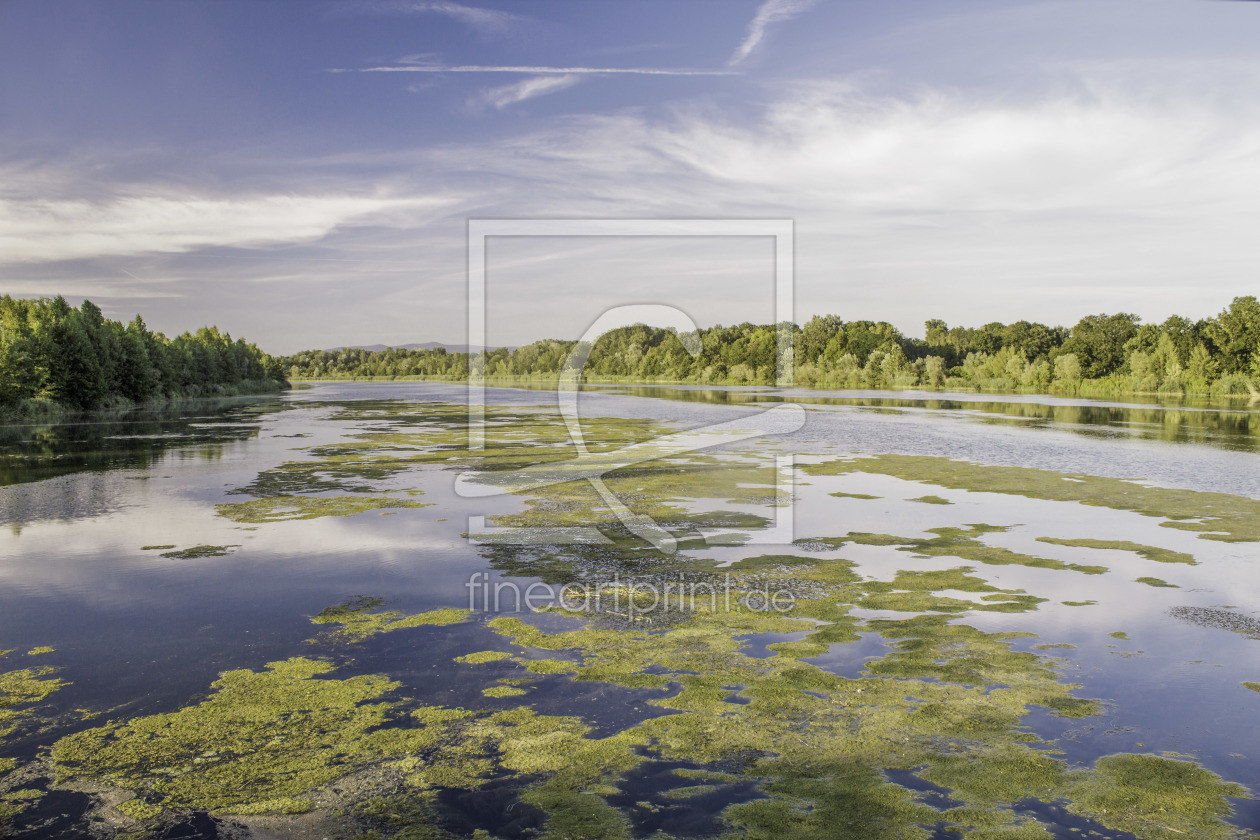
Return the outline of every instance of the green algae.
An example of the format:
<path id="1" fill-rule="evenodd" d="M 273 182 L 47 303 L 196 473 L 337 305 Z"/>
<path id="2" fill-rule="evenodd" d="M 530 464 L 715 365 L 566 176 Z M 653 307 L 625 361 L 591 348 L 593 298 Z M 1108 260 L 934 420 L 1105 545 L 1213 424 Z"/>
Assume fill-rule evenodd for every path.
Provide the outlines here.
<path id="1" fill-rule="evenodd" d="M 528 693 L 526 690 L 516 687 L 503 685 L 504 686 L 496 686 L 483 689 L 482 694 L 487 697 L 495 698 L 499 698 L 524 695 Z"/>
<path id="2" fill-rule="evenodd" d="M 721 786 L 712 784 L 703 784 L 699 785 L 692 785 L 671 789 L 663 793 L 662 796 L 669 799 L 682 800 L 703 796 L 713 793 L 721 789 Z"/>
<path id="3" fill-rule="evenodd" d="M 1234 811 L 1226 798 L 1248 797 L 1248 791 L 1240 785 L 1225 782 L 1218 776 L 1189 761 L 1144 754 L 1118 754 L 1099 758 L 1091 772 L 1076 779 L 1070 789 L 1069 810 L 1088 816 L 1109 827 L 1134 833 L 1140 837 L 1161 840 L 1190 836 L 1207 840 L 1233 838 L 1250 835 L 1222 821 Z"/>
<path id="4" fill-rule="evenodd" d="M 482 540 L 546 539 L 559 528 L 622 543 L 643 543 L 643 533 L 673 532 L 683 540 L 737 543 L 748 538 L 739 532 L 765 528 L 770 519 L 749 511 L 722 509 L 728 505 L 771 507 L 788 503 L 789 497 L 778 492 L 776 468 L 689 452 L 680 455 L 655 443 L 671 431 L 657 422 L 614 418 L 583 419 L 579 424 L 589 454 L 579 460 L 570 429 L 558 412 L 487 407 L 483 447 L 470 450 L 465 414 L 449 405 L 379 402 L 343 409 L 334 419 L 371 422 L 372 428 L 338 443 L 308 448 L 305 460 L 288 462 L 265 472 L 233 493 L 255 496 L 251 501 L 218 505 L 219 513 L 236 521 L 254 523 L 359 513 L 371 508 L 419 507 L 397 497 L 398 491 L 380 483 L 426 465 L 471 471 L 473 483 L 492 485 L 525 498 L 523 511 L 491 517 L 490 523 L 506 532 L 476 536 Z M 583 476 L 595 466 L 602 484 L 618 502 L 614 506 Z M 693 510 L 696 501 L 717 509 Z M 637 446 L 632 456 L 621 457 L 621 451 Z M 697 432 L 697 447 L 706 445 L 702 434 Z"/>
<path id="5" fill-rule="evenodd" d="M 1025 554 L 985 543 L 981 538 L 986 534 L 1009 531 L 1009 527 L 978 523 L 961 527 L 940 527 L 925 530 L 937 536 L 931 538 L 901 537 L 895 535 L 852 532 L 843 537 L 827 537 L 819 541 L 839 548 L 848 543 L 877 546 L 888 546 L 922 557 L 955 557 L 988 565 L 1018 565 L 1031 567 L 1074 571 L 1090 575 L 1106 573 L 1107 568 L 1102 566 L 1067 563 L 1057 560 Z"/>
<path id="6" fill-rule="evenodd" d="M 954 503 L 949 500 L 939 496 L 933 495 L 927 495 L 915 498 L 908 500 L 910 501 L 936 505 L 951 505 Z"/>
<path id="7" fill-rule="evenodd" d="M 443 608 L 411 615 L 404 615 L 401 610 L 375 611 L 383 603 L 383 599 L 357 596 L 338 605 L 326 608 L 311 619 L 312 623 L 323 625 L 341 625 L 332 634 L 335 638 L 350 642 L 359 642 L 381 633 L 423 626 L 444 626 L 462 622 L 471 614 L 469 610 Z"/>
<path id="8" fill-rule="evenodd" d="M 1179 563 L 1197 566 L 1197 562 L 1192 555 L 1158 547 L 1144 545 L 1128 541 L 1085 539 L 1066 539 L 1046 537 L 1037 537 L 1038 542 L 1073 547 L 1126 551 L 1134 553 L 1154 562 L 1171 563 Z"/>
<path id="9" fill-rule="evenodd" d="M 1059 602 L 1063 605 L 1073 607 L 1093 606 L 1098 604 L 1098 602 L 1094 600 L 1084 600 L 1082 601 L 1065 601 Z"/>
<path id="10" fill-rule="evenodd" d="M 889 582 L 869 581 L 861 587 L 870 594 L 855 601 L 854 605 L 868 609 L 923 613 L 928 612 L 964 612 L 972 610 L 1003 612 L 1022 612 L 1034 609 L 1046 600 L 1018 591 L 1003 590 L 969 574 L 973 570 L 967 567 L 936 571 L 900 572 Z M 935 595 L 939 590 L 952 590 L 971 593 L 984 593 L 980 602 L 971 600 Z"/>
<path id="11" fill-rule="evenodd" d="M 163 552 L 160 556 L 165 558 L 181 560 L 225 556 L 231 553 L 232 549 L 239 548 L 239 545 L 199 545 L 187 549 Z"/>
<path id="12" fill-rule="evenodd" d="M 159 545 L 149 545 L 143 546 L 139 549 L 143 551 L 160 550 L 176 549 L 176 544 L 161 544 Z"/>
<path id="13" fill-rule="evenodd" d="M 392 704 L 384 699 L 400 686 L 386 677 L 369 675 L 338 679 L 326 678 L 334 665 L 301 657 L 269 664 L 264 671 L 237 670 L 224 673 L 205 701 L 174 712 L 111 723 L 61 738 L 52 748 L 52 759 L 59 782 L 77 778 L 102 782 L 134 792 L 162 807 L 202 809 L 217 813 L 298 813 L 313 806 L 304 796 L 363 765 L 422 752 L 441 741 L 446 723 L 459 717 L 457 712 L 432 715 L 419 726 L 388 726 Z"/>
<path id="14" fill-rule="evenodd" d="M 1249 682 L 1245 681 L 1240 684 L 1247 688 L 1254 691 L 1260 692 L 1260 683 L 1254 682 Z"/>
<path id="15" fill-rule="evenodd" d="M 498 617 L 489 625 L 519 645 L 542 650 L 578 650 L 578 661 L 517 659 L 529 669 L 567 673 L 580 681 L 593 679 L 636 688 L 675 686 L 675 694 L 648 702 L 676 713 L 652 718 L 633 728 L 646 734 L 650 752 L 661 759 L 743 764 L 743 778 L 759 779 L 765 799 L 729 806 L 723 817 L 748 836 L 926 836 L 918 826 L 938 822 L 940 813 L 915 801 L 911 792 L 884 777 L 883 769 L 935 768 L 942 777 L 961 774 L 952 756 L 960 749 L 972 750 L 968 765 L 1004 758 L 1015 765 L 1041 763 L 1055 769 L 1051 793 L 1061 788 L 1070 774 L 1062 762 L 1033 749 L 1036 739 L 1017 728 L 1028 705 L 1040 705 L 1061 716 L 1082 717 L 1097 713 L 1096 703 L 1072 696 L 1073 686 L 1060 683 L 1053 663 L 1037 655 L 1011 650 L 1011 643 L 1027 634 L 991 634 L 949 623 L 946 616 L 866 622 L 892 642 L 892 652 L 867 666 L 868 676 L 849 680 L 783 654 L 767 659 L 748 656 L 724 626 L 732 619 L 699 612 L 691 624 L 658 632 L 596 628 L 550 634 L 517 619 Z M 923 588 L 960 584 L 982 593 L 992 588 L 958 570 L 917 575 Z M 1014 815 L 993 815 L 993 824 L 1018 826 Z M 1023 796 L 1011 794 L 1004 808 Z M 736 694 L 747 702 L 729 703 Z M 764 570 L 764 561 L 748 564 Z"/>
<path id="16" fill-rule="evenodd" d="M 472 653 L 457 657 L 454 661 L 470 664 L 483 664 L 511 658 L 512 654 L 502 651 L 492 651 L 486 650 Z"/>
<path id="17" fill-rule="evenodd" d="M 47 654 L 55 652 L 55 648 L 48 646 L 38 646 L 27 652 L 27 655 L 34 656 Z"/>
<path id="18" fill-rule="evenodd" d="M 140 799 L 131 799 L 114 806 L 116 810 L 134 820 L 142 822 L 151 820 L 162 814 L 163 810 L 161 806 L 148 803 Z"/>
<path id="19" fill-rule="evenodd" d="M 50 676 L 56 670 L 48 665 L 0 673 L 0 739 L 13 733 L 21 723 L 31 715 L 32 711 L 31 707 L 45 700 L 50 695 L 66 684 L 63 680 Z"/>
<path id="20" fill-rule="evenodd" d="M 56 670 L 48 665 L 0 673 L 0 748 L 4 747 L 6 739 L 29 724 L 40 703 L 66 684 L 62 679 L 51 676 Z M 0 802 L 0 836 L 4 836 L 4 823 L 21 813 L 29 803 L 42 796 L 42 792 L 26 789 L 20 789 L 6 792 Z M 14 777 L 9 775 L 20 765 L 19 759 L 0 756 L 0 790 L 10 786 Z"/>
<path id="21" fill-rule="evenodd" d="M 283 521 L 306 520 L 330 516 L 353 516 L 372 511 L 379 511 L 385 514 L 401 509 L 427 508 L 430 504 L 382 494 L 375 494 L 370 496 L 343 495 L 331 497 L 321 496 L 289 496 L 271 497 L 242 502 L 217 504 L 216 509 L 219 514 L 235 522 L 252 524 Z"/>
<path id="22" fill-rule="evenodd" d="M 1107 635 L 1113 638 L 1121 640 L 1129 640 L 1129 637 L 1127 633 L 1123 631 L 1114 631 Z"/>
<path id="23" fill-rule="evenodd" d="M 1226 494 L 1155 487 L 1127 480 L 1028 468 L 976 464 L 942 457 L 883 454 L 874 456 L 802 465 L 807 473 L 817 475 L 843 475 L 857 472 L 882 475 L 954 489 L 1007 494 L 1056 501 L 1075 502 L 1135 512 L 1145 516 L 1162 518 L 1161 526 L 1195 532 L 1203 539 L 1231 542 L 1260 542 L 1260 500 Z"/>
<path id="24" fill-rule="evenodd" d="M 1177 585 L 1169 583 L 1161 579 L 1155 577 L 1143 576 L 1135 579 L 1135 582 L 1142 583 L 1152 587 L 1161 588 L 1179 588 Z"/>
<path id="25" fill-rule="evenodd" d="M 877 500 L 882 498 L 874 495 L 859 493 L 837 492 L 833 492 L 828 495 L 835 497 L 842 498 L 848 498 L 864 500 Z"/>

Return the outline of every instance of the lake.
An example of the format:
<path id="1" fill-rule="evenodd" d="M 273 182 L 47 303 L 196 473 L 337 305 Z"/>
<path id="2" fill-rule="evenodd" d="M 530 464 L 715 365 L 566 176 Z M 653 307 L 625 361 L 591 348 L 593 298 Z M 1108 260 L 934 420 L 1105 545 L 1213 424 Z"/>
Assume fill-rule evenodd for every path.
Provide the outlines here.
<path id="1" fill-rule="evenodd" d="M 487 388 L 482 433 L 469 436 L 467 391 L 457 384 L 323 383 L 284 394 L 96 417 L 87 422 L 3 429 L 0 445 L 0 837 L 688 838 L 701 837 L 1235 838 L 1260 830 L 1260 544 L 1260 406 L 1104 402 L 1063 397 L 654 386 L 587 387 L 567 415 L 548 390 Z"/>

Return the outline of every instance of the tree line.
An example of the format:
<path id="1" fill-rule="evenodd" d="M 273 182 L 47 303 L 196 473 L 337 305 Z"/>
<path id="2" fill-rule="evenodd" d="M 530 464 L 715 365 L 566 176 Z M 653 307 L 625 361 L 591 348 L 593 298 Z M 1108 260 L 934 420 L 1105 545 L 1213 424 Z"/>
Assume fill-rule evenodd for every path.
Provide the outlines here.
<path id="1" fill-rule="evenodd" d="M 43 409 L 84 410 L 127 405 L 157 399 L 275 390 L 287 386 L 282 365 L 255 346 L 208 326 L 172 339 L 148 329 L 139 314 L 127 325 L 105 318 L 99 307 L 87 300 L 74 309 L 62 298 L 16 299 L 6 295 L 0 298 L 0 411 L 7 413 L 38 413 Z"/>
<path id="2" fill-rule="evenodd" d="M 940 319 L 927 320 L 924 339 L 906 337 L 892 323 L 863 320 L 846 321 L 835 315 L 816 316 L 804 324 L 718 326 L 687 335 L 639 324 L 616 330 L 596 340 L 582 373 L 586 380 L 736 384 L 773 384 L 777 365 L 791 365 L 797 385 L 828 388 L 965 387 L 986 390 L 1054 390 L 1168 393 L 1244 394 L 1253 392 L 1252 377 L 1260 378 L 1260 304 L 1254 296 L 1238 297 L 1215 317 L 1194 321 L 1175 315 L 1158 324 L 1143 324 L 1138 316 L 1129 313 L 1088 315 L 1071 328 L 1024 321 L 952 328 Z M 470 356 L 441 349 L 307 351 L 280 360 L 292 378 L 411 377 L 462 380 L 468 376 Z M 576 346 L 573 341 L 545 340 L 514 349 L 499 348 L 484 354 L 484 371 L 491 378 L 555 378 Z M 793 331 L 792 358 L 777 357 L 781 330 Z"/>

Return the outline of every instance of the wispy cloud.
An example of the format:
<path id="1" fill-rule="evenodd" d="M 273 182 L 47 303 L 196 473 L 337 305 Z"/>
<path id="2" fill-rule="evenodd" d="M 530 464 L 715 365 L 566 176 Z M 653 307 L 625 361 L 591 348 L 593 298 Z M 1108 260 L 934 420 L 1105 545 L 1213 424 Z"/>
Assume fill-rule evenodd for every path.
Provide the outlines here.
<path id="1" fill-rule="evenodd" d="M 693 68 L 611 67 L 515 65 L 451 65 L 425 62 L 421 63 L 408 63 L 355 69 L 333 68 L 328 72 L 342 73 L 346 72 L 383 73 L 405 72 L 416 73 L 494 73 L 544 75 L 613 75 L 714 76 L 734 75 L 734 71 Z"/>
<path id="2" fill-rule="evenodd" d="M 514 26 L 529 21 L 525 17 L 505 11 L 465 5 L 447 0 L 383 0 L 365 7 L 378 12 L 387 12 L 443 15 L 459 21 L 484 34 L 498 34 L 508 31 Z"/>
<path id="3" fill-rule="evenodd" d="M 474 104 L 488 105 L 500 110 L 510 105 L 568 88 L 580 81 L 580 76 L 576 74 L 548 75 L 530 77 L 515 83 L 486 90 L 474 100 Z"/>
<path id="4" fill-rule="evenodd" d="M 817 0 L 767 0 L 758 9 L 748 28 L 744 41 L 738 46 L 727 64 L 732 66 L 744 61 L 754 51 L 764 38 L 767 29 L 770 24 L 791 19 L 813 6 Z"/>
<path id="5" fill-rule="evenodd" d="M 0 237 L 7 241 L 2 258 L 5 263 L 42 262 L 152 253 L 180 253 L 208 247 L 250 248 L 317 241 L 343 226 L 371 224 L 414 224 L 413 211 L 445 206 L 449 200 L 435 197 L 399 198 L 363 197 L 340 195 L 312 196 L 274 195 L 268 196 L 225 198 L 124 197 L 106 201 L 0 199 Z"/>

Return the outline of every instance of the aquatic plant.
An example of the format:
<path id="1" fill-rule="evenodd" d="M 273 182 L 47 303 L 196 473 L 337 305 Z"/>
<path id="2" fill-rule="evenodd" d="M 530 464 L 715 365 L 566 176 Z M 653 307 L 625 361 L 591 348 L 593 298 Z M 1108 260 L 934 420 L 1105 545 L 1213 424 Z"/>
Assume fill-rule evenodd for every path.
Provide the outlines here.
<path id="1" fill-rule="evenodd" d="M 1077 502 L 1128 511 L 1163 519 L 1160 526 L 1195 532 L 1202 539 L 1232 542 L 1260 542 L 1260 500 L 1226 494 L 1157 487 L 1128 480 L 1080 474 L 1069 474 L 1039 469 L 977 464 L 940 457 L 884 454 L 802 465 L 803 471 L 815 475 L 841 475 L 858 472 L 883 475 L 955 489 L 1023 496 L 1040 499 Z"/>
<path id="2" fill-rule="evenodd" d="M 470 614 L 470 610 L 445 608 L 405 616 L 400 609 L 379 611 L 375 609 L 384 603 L 382 599 L 363 596 L 356 596 L 338 605 L 324 609 L 311 619 L 312 623 L 323 625 L 340 625 L 331 635 L 344 641 L 359 642 L 378 634 L 403 629 L 429 625 L 450 625 L 465 620 Z"/>
<path id="3" fill-rule="evenodd" d="M 64 737 L 52 747 L 52 760 L 60 783 L 76 778 L 99 780 L 141 794 L 154 806 L 208 810 L 222 814 L 300 813 L 313 807 L 308 794 L 366 764 L 425 752 L 443 738 L 446 724 L 468 714 L 459 710 L 429 710 L 424 718 L 411 717 L 412 726 L 390 718 L 392 703 L 385 699 L 400 685 L 383 676 L 369 675 L 336 679 L 324 677 L 334 669 L 333 664 L 300 657 L 268 664 L 265 671 L 236 670 L 223 673 L 206 700 L 173 712 L 114 722 Z"/>

